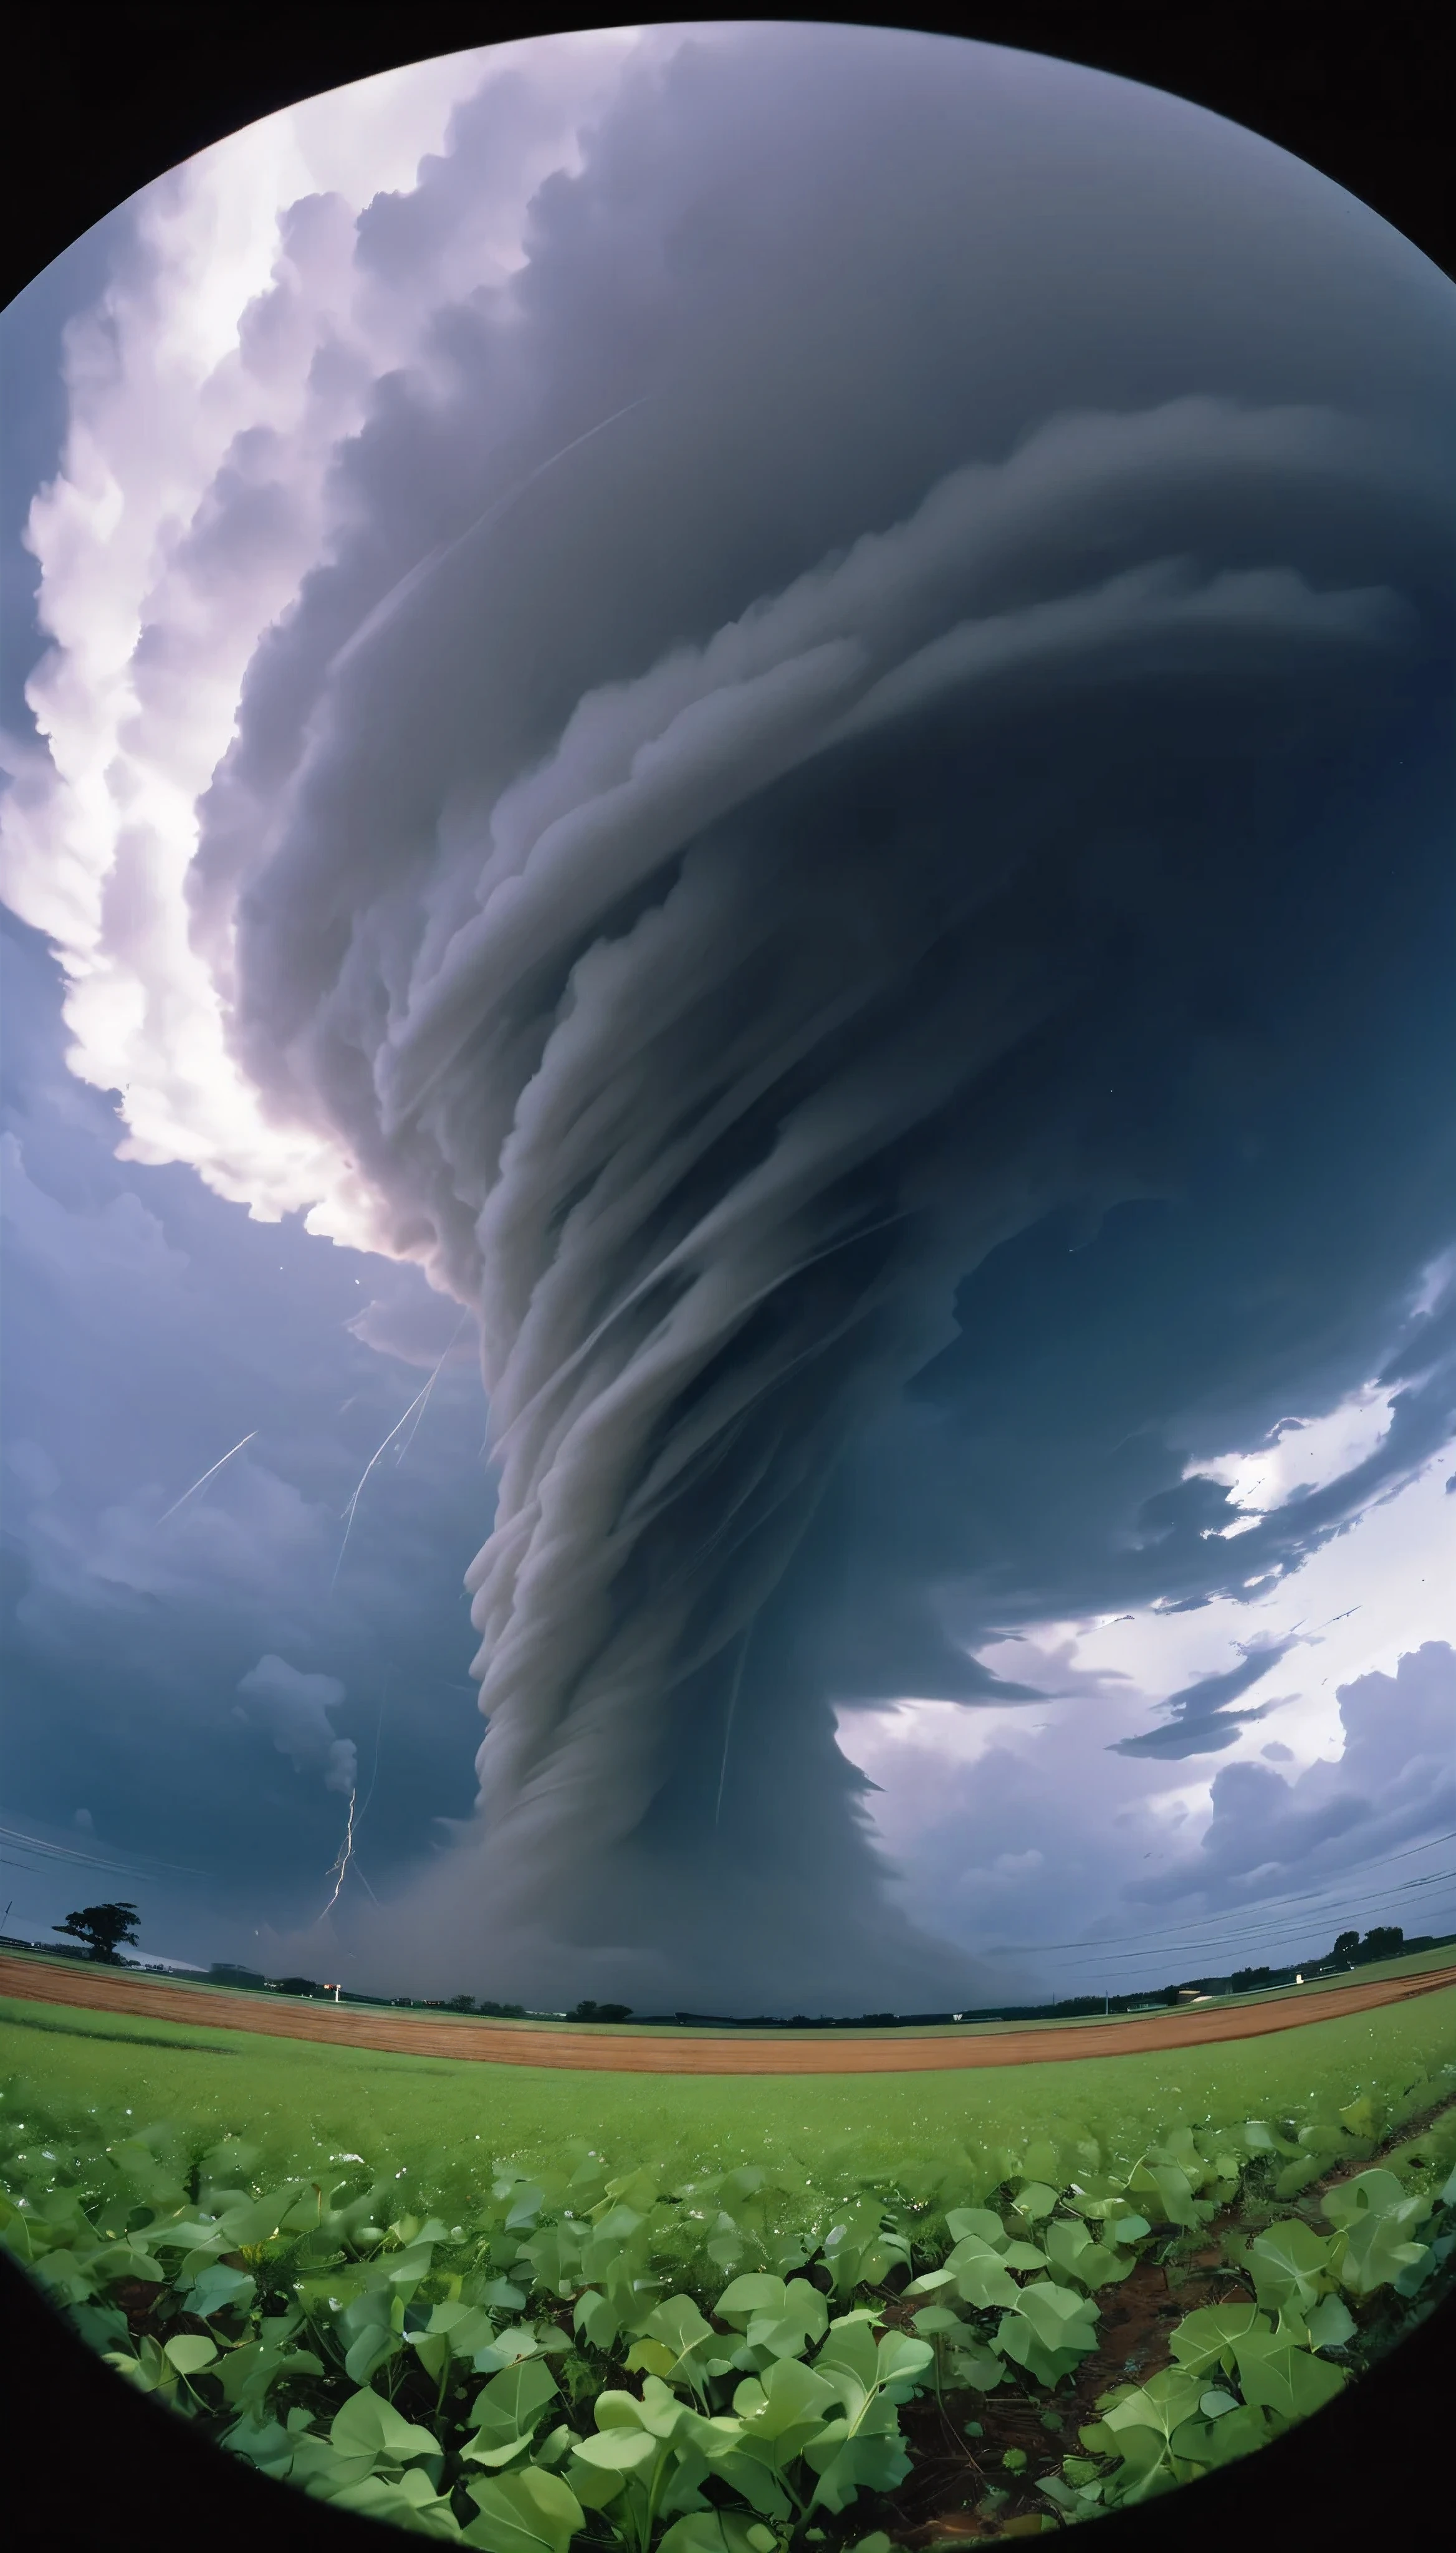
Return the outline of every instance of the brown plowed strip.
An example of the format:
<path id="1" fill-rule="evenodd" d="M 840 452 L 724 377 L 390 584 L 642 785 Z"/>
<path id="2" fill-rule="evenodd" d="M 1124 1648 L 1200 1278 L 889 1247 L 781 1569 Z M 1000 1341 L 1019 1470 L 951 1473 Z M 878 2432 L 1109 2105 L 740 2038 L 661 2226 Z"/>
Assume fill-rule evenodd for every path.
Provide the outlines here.
<path id="1" fill-rule="evenodd" d="M 121 1969 L 74 1967 L 0 1953 L 0 1994 L 179 2024 L 233 2029 L 357 2049 L 536 2067 L 683 2074 L 801 2074 L 921 2071 L 1009 2065 L 1195 2047 L 1252 2037 L 1359 2013 L 1456 1985 L 1456 1967 L 1209 2009 L 1185 2008 L 1134 2020 L 1074 2025 L 987 2026 L 937 2036 L 761 2038 L 682 2032 L 660 2037 L 406 2014 L 158 1981 Z"/>

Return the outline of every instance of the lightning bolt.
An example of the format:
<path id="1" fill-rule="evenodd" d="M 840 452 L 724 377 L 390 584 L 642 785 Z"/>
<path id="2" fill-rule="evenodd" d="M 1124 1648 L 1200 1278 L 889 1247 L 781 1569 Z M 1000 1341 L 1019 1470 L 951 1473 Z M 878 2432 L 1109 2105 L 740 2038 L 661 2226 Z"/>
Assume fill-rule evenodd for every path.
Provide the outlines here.
<path id="1" fill-rule="evenodd" d="M 251 1431 L 183 1492 L 163 1514 L 157 1521 L 165 1521 L 189 1498 L 219 1472 L 232 1457 L 257 1436 L 257 1429 Z"/>

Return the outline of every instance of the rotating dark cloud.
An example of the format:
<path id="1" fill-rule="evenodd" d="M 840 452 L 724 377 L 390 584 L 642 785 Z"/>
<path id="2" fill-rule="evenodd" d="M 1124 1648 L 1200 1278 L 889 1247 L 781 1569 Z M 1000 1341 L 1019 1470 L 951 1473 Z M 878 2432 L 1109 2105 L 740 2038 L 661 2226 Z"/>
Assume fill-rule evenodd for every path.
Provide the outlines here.
<path id="1" fill-rule="evenodd" d="M 483 1989 L 549 1997 L 604 1980 L 635 2002 L 960 1998 L 967 1970 L 888 1917 L 833 1708 L 910 1693 L 973 1702 L 1031 1699 L 970 1654 L 998 1625 L 1126 1602 L 1187 1604 L 1272 1581 L 1450 1436 L 1456 1369 L 1426 1274 L 1452 1242 L 1452 1119 L 1420 1098 L 1451 1067 L 1449 788 L 1441 741 L 1451 643 L 1451 287 L 1372 215 L 1267 145 L 1174 101 L 1042 60 L 877 30 L 768 26 L 650 33 L 565 171 L 535 195 L 523 266 L 439 303 L 420 364 L 386 376 L 332 467 L 326 551 L 253 660 L 190 878 L 193 941 L 227 994 L 232 1049 L 276 1119 L 339 1140 L 381 1207 L 380 1236 L 478 1315 L 501 1488 L 494 1528 L 469 1573 L 484 1714 L 480 1812 L 388 1934 L 401 1980 L 446 1925 L 469 1940 Z M 1227 1493 L 1195 1466 L 1382 1374 L 1396 1392 L 1391 1434 L 1366 1468 L 1230 1537 Z M 356 266 L 430 277 L 490 172 L 470 116 L 409 198 L 379 199 L 357 226 Z M 1280 1653 L 1260 1649 L 1123 1751 L 1189 1754 L 1255 1715 L 1224 1710 Z"/>

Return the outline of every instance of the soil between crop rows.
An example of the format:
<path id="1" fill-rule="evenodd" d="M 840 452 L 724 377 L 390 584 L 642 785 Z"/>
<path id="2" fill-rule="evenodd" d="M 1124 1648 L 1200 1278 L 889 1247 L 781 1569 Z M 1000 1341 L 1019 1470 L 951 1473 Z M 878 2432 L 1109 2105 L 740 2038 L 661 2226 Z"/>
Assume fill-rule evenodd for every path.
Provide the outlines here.
<path id="1" fill-rule="evenodd" d="M 967 2392 L 918 2400 L 901 2415 L 914 2470 L 904 2486 L 879 2503 L 894 2545 L 914 2553 L 1038 2529 L 1048 2504 L 1037 2489 L 1038 2473 L 1059 2470 L 1062 2457 L 1078 2451 L 1078 2429 L 1098 2419 L 1097 2399 L 1120 2384 L 1144 2382 L 1173 2363 L 1169 2339 L 1182 2317 L 1202 2305 L 1256 2302 L 1251 2284 L 1227 2256 L 1229 2246 L 1273 2220 L 1298 2216 L 1319 2231 L 1326 2230 L 1319 2206 L 1325 2192 L 1410 2143 L 1439 2111 L 1405 2122 L 1374 2152 L 1341 2164 L 1289 2202 L 1274 2205 L 1241 2197 L 1204 2228 L 1198 2244 L 1163 2262 L 1146 2255 L 1125 2281 L 1100 2290 L 1099 2343 L 1063 2388 L 1038 2400 L 1010 2383 L 986 2395 Z M 881 2289 L 886 2322 L 911 2329 L 914 2308 Z M 1024 2452 L 1028 2470 L 1014 2478 L 1003 2465 L 1008 2448 Z M 979 2421 L 981 2436 L 967 2437 L 965 2422 Z M 1366 2350 L 1378 2336 L 1368 2325 Z"/>

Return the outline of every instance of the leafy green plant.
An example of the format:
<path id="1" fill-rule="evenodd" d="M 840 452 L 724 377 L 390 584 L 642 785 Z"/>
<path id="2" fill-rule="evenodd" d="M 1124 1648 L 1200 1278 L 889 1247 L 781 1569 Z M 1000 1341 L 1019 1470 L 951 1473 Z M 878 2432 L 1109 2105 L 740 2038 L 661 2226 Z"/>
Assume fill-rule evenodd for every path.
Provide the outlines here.
<path id="1" fill-rule="evenodd" d="M 1367 2160 L 1439 2084 L 1423 2077 L 1356 2090 L 1334 2114 L 1247 2121 L 1237 2134 L 1175 2118 L 1117 2154 L 1071 2122 L 1014 2152 L 965 2153 L 898 2170 L 848 2153 L 814 2175 L 785 2153 L 748 2165 L 710 2156 L 616 2172 L 586 2149 L 530 2172 L 507 2156 L 483 2164 L 468 2198 L 430 2200 L 429 2176 L 372 2172 L 360 2157 L 297 2152 L 285 2177 L 259 2175 L 259 2151 L 237 2136 L 195 2146 L 173 2129 L 92 2117 L 59 2125 L 23 2094 L 0 2106 L 0 2237 L 116 2369 L 275 2478 L 412 2531 L 510 2553 L 565 2553 L 574 2540 L 623 2553 L 781 2553 L 849 2536 L 915 2479 L 905 2414 L 930 2389 L 984 2411 L 992 2396 L 1039 2407 L 1048 2436 L 1099 2341 L 1103 2295 L 1147 2261 L 1193 2247 L 1237 2200 L 1246 2230 L 1225 2252 L 1253 2300 L 1197 2307 L 1171 2332 L 1169 2364 L 1104 2394 L 1058 2471 L 1035 2472 L 1022 2445 L 1006 2447 L 984 2500 L 1035 2492 L 1064 2524 L 1161 2491 L 1254 2449 L 1339 2392 L 1369 2346 L 1429 2304 L 1456 2250 L 1456 2106 L 1375 2164 Z M 1327 2182 L 1321 2198 L 1280 2197 L 1282 2176 L 1314 2164 Z M 862 2538 L 858 2553 L 889 2553 L 882 2526 Z"/>

